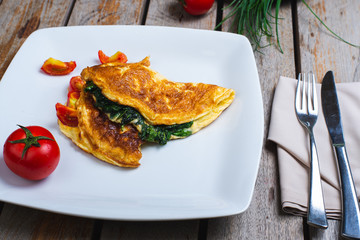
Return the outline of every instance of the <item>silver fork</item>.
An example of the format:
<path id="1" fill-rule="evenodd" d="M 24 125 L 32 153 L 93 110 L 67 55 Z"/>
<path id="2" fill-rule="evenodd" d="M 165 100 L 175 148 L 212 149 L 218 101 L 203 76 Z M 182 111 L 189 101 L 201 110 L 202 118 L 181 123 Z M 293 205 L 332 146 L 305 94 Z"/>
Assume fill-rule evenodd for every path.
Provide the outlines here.
<path id="1" fill-rule="evenodd" d="M 317 120 L 318 114 L 318 106 L 314 73 L 309 73 L 307 77 L 305 73 L 300 73 L 298 79 L 295 98 L 295 110 L 299 121 L 308 131 L 310 138 L 310 191 L 308 205 L 307 223 L 313 226 L 323 228 L 327 228 L 327 221 L 323 197 L 317 150 L 313 132 L 313 128 Z M 302 86 L 302 92 L 301 89 L 301 84 Z"/>

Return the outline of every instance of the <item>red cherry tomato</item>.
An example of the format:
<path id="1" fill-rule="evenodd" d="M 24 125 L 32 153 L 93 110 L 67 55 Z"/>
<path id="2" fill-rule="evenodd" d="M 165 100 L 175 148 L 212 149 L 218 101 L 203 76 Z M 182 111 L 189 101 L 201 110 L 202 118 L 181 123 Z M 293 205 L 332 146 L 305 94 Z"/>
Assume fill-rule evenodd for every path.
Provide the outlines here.
<path id="1" fill-rule="evenodd" d="M 81 76 L 75 76 L 71 78 L 70 81 L 68 89 L 69 92 L 71 92 L 75 91 L 80 92 L 82 88 L 85 83 L 85 81 L 81 79 Z"/>
<path id="2" fill-rule="evenodd" d="M 44 72 L 50 75 L 65 75 L 70 73 L 74 70 L 76 66 L 76 62 L 75 61 L 65 62 L 52 58 L 48 58 L 44 63 L 41 68 Z"/>
<path id="3" fill-rule="evenodd" d="M 76 109 L 68 106 L 66 106 L 60 103 L 55 104 L 56 112 L 58 118 L 64 125 L 72 127 L 76 127 L 78 126 L 78 122 L 77 113 Z"/>
<path id="4" fill-rule="evenodd" d="M 119 51 L 116 52 L 116 53 L 109 57 L 108 56 L 104 54 L 102 50 L 99 50 L 98 52 L 98 56 L 100 61 L 102 64 L 111 62 L 115 62 L 126 63 L 128 59 L 127 60 L 127 56 L 123 53 Z"/>
<path id="5" fill-rule="evenodd" d="M 212 6 L 214 2 L 214 0 L 181 0 L 183 6 L 186 12 L 187 12 L 192 15 L 200 15 L 204 14 L 209 11 Z"/>
<path id="6" fill-rule="evenodd" d="M 66 106 L 71 108 L 75 109 L 77 100 L 80 98 L 80 92 L 74 91 L 68 93 L 68 97 Z"/>
<path id="7" fill-rule="evenodd" d="M 14 131 L 6 140 L 3 151 L 4 160 L 9 169 L 21 177 L 31 180 L 38 180 L 46 178 L 55 170 L 59 162 L 60 156 L 60 149 L 52 134 L 45 128 L 38 126 L 33 126 L 25 127 L 19 126 L 20 128 Z"/>

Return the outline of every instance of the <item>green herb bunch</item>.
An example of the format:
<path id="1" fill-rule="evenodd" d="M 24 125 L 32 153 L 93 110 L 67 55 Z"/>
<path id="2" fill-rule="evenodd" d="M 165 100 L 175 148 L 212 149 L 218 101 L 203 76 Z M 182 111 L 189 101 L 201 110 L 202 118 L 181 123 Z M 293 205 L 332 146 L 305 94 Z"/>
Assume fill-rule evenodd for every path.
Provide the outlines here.
<path id="1" fill-rule="evenodd" d="M 276 45 L 282 53 L 283 52 L 281 47 L 278 28 L 279 12 L 281 4 L 281 0 L 232 0 L 230 4 L 224 9 L 232 9 L 215 28 L 219 28 L 223 23 L 231 18 L 234 19 L 232 25 L 232 26 L 238 34 L 246 35 L 249 39 L 255 51 L 259 50 L 259 49 L 270 45 L 271 44 L 264 45 L 266 46 L 261 45 L 261 38 L 266 37 L 269 39 L 275 37 L 274 34 L 273 28 L 275 24 Z M 303 0 L 302 2 L 327 30 L 336 38 L 354 47 L 360 47 L 349 42 L 340 37 L 334 32 L 321 20 L 307 3 Z M 271 13 L 274 6 L 275 8 L 275 14 Z"/>
<path id="2" fill-rule="evenodd" d="M 279 12 L 281 0 L 275 0 L 276 7 L 275 12 L 275 16 L 273 16 L 271 12 L 274 0 L 234 0 L 224 9 L 230 8 L 231 10 L 218 25 L 216 28 L 220 27 L 223 23 L 231 18 L 234 18 L 232 25 L 232 28 L 236 28 L 236 32 L 239 34 L 245 35 L 248 37 L 254 48 L 256 50 L 263 47 L 260 42 L 264 36 L 270 38 L 274 37 L 273 34 L 273 25 L 275 20 L 276 33 L 277 39 L 277 45 L 282 53 L 282 51 L 278 34 L 278 26 Z"/>

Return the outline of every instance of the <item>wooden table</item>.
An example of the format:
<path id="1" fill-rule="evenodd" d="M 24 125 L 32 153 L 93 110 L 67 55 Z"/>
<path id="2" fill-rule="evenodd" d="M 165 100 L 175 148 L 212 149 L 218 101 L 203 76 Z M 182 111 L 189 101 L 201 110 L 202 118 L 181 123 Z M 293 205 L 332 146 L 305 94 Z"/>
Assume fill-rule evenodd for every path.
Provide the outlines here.
<path id="1" fill-rule="evenodd" d="M 280 197 L 276 150 L 274 144 L 266 141 L 274 90 L 280 75 L 294 77 L 301 71 L 314 71 L 320 80 L 327 70 L 332 69 L 338 82 L 360 81 L 360 51 L 334 38 L 315 18 L 301 1 L 283 1 L 280 12 L 282 19 L 279 23 L 280 38 L 284 54 L 281 53 L 273 46 L 262 49 L 262 53 L 255 53 L 262 91 L 265 117 L 264 147 L 254 193 L 250 207 L 244 213 L 234 216 L 212 219 L 179 221 L 140 222 L 112 221 L 77 217 L 47 212 L 0 202 L 0 239 L 165 239 L 339 239 L 340 222 L 331 220 L 328 230 L 319 230 L 308 227 L 305 223 L 306 219 L 285 214 L 280 207 Z M 220 18 L 226 14 L 222 9 L 229 1 L 217 1 L 209 13 L 201 17 L 192 17 L 185 13 L 176 0 L 116 0 L 37 0 L 0 0 L 0 77 L 2 77 L 15 54 L 29 34 L 38 29 L 48 27 L 82 25 L 160 25 L 207 29 L 213 30 Z M 327 24 L 331 29 L 350 42 L 360 44 L 359 24 L 360 20 L 360 2 L 356 0 L 308 0 L 306 1 Z M 221 31 L 229 31 L 230 22 L 222 27 Z"/>

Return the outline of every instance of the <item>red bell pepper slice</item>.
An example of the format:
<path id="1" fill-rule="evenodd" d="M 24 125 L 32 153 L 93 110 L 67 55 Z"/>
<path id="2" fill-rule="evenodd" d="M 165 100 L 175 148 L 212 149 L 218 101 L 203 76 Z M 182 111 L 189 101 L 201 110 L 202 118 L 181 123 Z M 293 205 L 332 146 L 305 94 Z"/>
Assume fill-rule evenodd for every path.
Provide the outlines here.
<path id="1" fill-rule="evenodd" d="M 76 109 L 65 106 L 59 103 L 55 104 L 56 112 L 58 118 L 61 122 L 62 123 L 67 126 L 74 127 L 78 126 L 78 122 L 77 113 Z"/>
<path id="2" fill-rule="evenodd" d="M 69 92 L 74 92 L 72 91 L 80 92 L 82 88 L 85 83 L 85 81 L 80 78 L 82 77 L 78 76 L 75 76 L 70 79 L 70 83 L 68 89 Z"/>
<path id="3" fill-rule="evenodd" d="M 99 50 L 98 53 L 99 59 L 102 64 L 112 62 L 117 62 L 126 63 L 128 59 L 127 60 L 127 56 L 123 53 L 119 51 L 115 53 L 115 54 L 110 57 L 104 54 L 102 50 Z"/>
<path id="4" fill-rule="evenodd" d="M 52 58 L 48 58 L 44 63 L 41 68 L 44 72 L 50 75 L 64 75 L 68 74 L 74 70 L 76 66 L 76 62 L 75 61 L 65 62 Z"/>

